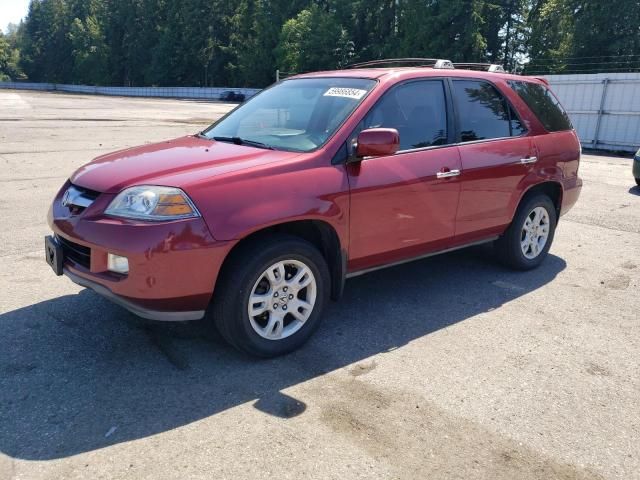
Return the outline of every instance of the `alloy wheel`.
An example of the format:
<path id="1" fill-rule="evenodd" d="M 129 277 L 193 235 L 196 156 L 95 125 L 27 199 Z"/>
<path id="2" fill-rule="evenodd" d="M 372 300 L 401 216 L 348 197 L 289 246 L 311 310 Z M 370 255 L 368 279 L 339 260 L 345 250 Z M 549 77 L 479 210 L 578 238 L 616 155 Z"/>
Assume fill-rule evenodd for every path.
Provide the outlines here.
<path id="1" fill-rule="evenodd" d="M 282 340 L 292 335 L 301 329 L 312 313 L 316 301 L 317 291 L 317 281 L 311 269 L 301 261 L 291 259 L 277 262 L 272 265 L 263 272 L 255 283 L 251 291 L 248 304 L 248 314 L 251 325 L 255 332 L 262 337 L 269 340 Z"/>
<path id="2" fill-rule="evenodd" d="M 548 211 L 543 207 L 535 207 L 526 218 L 521 231 L 520 244 L 523 255 L 530 260 L 535 259 L 544 249 L 548 241 L 550 230 L 550 220 Z"/>

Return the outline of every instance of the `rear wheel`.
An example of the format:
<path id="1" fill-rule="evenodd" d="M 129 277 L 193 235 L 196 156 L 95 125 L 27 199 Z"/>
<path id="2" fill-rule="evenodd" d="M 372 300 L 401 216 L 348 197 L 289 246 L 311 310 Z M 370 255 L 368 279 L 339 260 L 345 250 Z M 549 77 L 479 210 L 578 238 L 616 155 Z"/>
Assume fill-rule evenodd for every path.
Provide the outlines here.
<path id="1" fill-rule="evenodd" d="M 246 245 L 234 254 L 225 270 L 215 294 L 213 313 L 215 323 L 222 336 L 231 344 L 240 350 L 255 356 L 271 357 L 287 353 L 301 346 L 318 327 L 328 296 L 330 280 L 328 267 L 322 255 L 314 246 L 303 240 L 286 235 L 274 235 L 273 237 Z"/>
<path id="2" fill-rule="evenodd" d="M 639 187 L 640 185 L 640 178 L 635 178 L 636 183 Z"/>
<path id="3" fill-rule="evenodd" d="M 557 220 L 556 208 L 549 197 L 543 194 L 537 194 L 528 198 L 520 205 L 510 226 L 501 238 L 496 241 L 496 249 L 503 262 L 515 269 L 525 270 L 537 267 L 546 257 L 553 241 Z"/>

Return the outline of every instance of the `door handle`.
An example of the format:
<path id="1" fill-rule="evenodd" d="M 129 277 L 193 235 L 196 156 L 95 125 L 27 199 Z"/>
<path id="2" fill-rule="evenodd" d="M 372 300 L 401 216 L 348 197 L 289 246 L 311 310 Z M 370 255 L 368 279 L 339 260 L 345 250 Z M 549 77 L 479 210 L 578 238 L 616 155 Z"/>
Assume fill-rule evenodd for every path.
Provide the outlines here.
<path id="1" fill-rule="evenodd" d="M 537 162 L 538 158 L 534 156 L 534 157 L 523 158 L 518 162 L 521 164 L 532 164 Z"/>
<path id="2" fill-rule="evenodd" d="M 455 170 L 441 171 L 436 173 L 437 178 L 439 179 L 444 178 L 448 178 L 458 176 L 461 174 L 460 170 Z"/>

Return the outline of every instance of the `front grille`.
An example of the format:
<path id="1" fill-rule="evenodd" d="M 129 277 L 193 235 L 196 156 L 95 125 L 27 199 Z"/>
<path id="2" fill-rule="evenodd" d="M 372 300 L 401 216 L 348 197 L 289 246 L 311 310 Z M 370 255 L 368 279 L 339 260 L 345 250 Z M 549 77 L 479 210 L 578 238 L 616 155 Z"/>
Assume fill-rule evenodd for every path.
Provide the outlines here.
<path id="1" fill-rule="evenodd" d="M 97 191 L 88 189 L 77 185 L 73 185 L 74 188 L 81 192 L 82 192 L 83 196 L 84 196 L 92 200 L 95 200 L 101 193 Z"/>
<path id="2" fill-rule="evenodd" d="M 57 239 L 62 247 L 65 259 L 67 258 L 80 265 L 88 269 L 90 268 L 91 250 L 90 248 L 70 241 L 58 235 Z"/>
<path id="3" fill-rule="evenodd" d="M 62 199 L 63 206 L 68 207 L 72 215 L 77 215 L 81 213 L 93 203 L 101 193 L 99 192 L 71 184 L 63 196 Z"/>

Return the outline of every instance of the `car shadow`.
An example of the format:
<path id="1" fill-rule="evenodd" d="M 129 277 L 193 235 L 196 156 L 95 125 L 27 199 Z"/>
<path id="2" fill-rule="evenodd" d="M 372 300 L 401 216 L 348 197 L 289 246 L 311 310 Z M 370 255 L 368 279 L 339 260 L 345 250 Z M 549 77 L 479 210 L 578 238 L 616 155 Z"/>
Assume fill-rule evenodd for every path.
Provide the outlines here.
<path id="1" fill-rule="evenodd" d="M 627 192 L 633 195 L 640 196 L 640 186 L 632 186 Z"/>
<path id="2" fill-rule="evenodd" d="M 287 388 L 395 348 L 460 321 L 474 321 L 474 316 L 502 305 L 548 284 L 567 266 L 563 260 L 551 254 L 539 269 L 528 272 L 513 272 L 494 263 L 489 247 L 483 246 L 424 260 L 350 279 L 342 301 L 330 304 L 321 328 L 302 349 L 287 356 L 269 360 L 252 360 L 227 347 L 203 321 L 174 324 L 142 321 L 88 290 L 49 300 L 0 315 L 0 452 L 16 459 L 41 460 L 61 458 L 164 432 L 249 402 L 266 414 L 287 418 L 304 415 L 306 404 L 281 392 Z"/>

